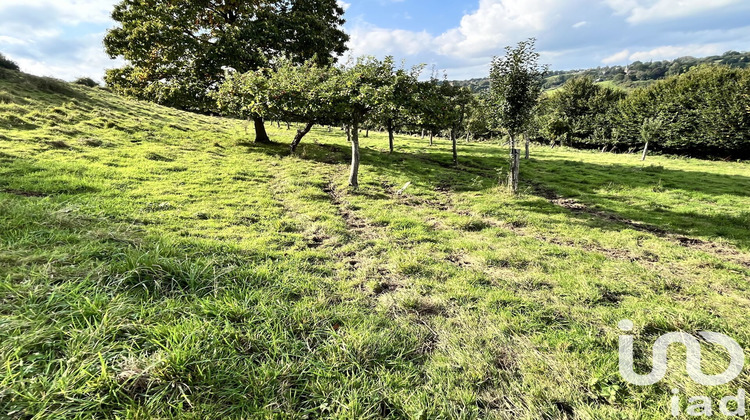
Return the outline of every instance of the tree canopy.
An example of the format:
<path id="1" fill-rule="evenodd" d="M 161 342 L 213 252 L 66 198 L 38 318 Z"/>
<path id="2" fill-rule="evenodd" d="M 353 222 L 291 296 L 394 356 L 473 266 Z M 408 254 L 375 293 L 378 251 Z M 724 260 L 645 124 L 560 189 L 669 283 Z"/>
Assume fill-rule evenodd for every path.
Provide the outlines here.
<path id="1" fill-rule="evenodd" d="M 491 65 L 490 76 L 491 86 L 490 95 L 496 120 L 498 124 L 510 134 L 511 138 L 523 132 L 529 123 L 542 90 L 542 84 L 547 68 L 539 64 L 539 55 L 534 49 L 535 39 L 519 42 L 516 47 L 506 47 L 506 55 L 493 58 Z"/>
<path id="2" fill-rule="evenodd" d="M 270 1 L 212 0 L 185 1 L 177 0 L 122 0 L 114 9 L 112 17 L 118 25 L 106 34 L 104 42 L 107 53 L 112 57 L 122 57 L 128 62 L 124 67 L 108 71 L 106 82 L 117 91 L 170 106 L 201 112 L 212 112 L 215 105 L 209 92 L 216 90 L 228 67 L 243 73 L 271 65 L 274 59 L 283 55 L 298 63 L 313 59 L 319 64 L 332 64 L 345 50 L 348 37 L 342 29 L 344 9 L 334 0 L 274 0 Z"/>

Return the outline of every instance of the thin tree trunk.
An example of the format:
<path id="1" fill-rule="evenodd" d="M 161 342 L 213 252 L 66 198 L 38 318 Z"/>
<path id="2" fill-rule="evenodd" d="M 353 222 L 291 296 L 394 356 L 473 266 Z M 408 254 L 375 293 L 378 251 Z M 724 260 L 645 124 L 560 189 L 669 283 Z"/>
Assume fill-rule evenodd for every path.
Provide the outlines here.
<path id="1" fill-rule="evenodd" d="M 263 117 L 253 117 L 253 121 L 254 123 L 256 136 L 255 139 L 255 143 L 271 143 L 270 139 L 265 129 Z"/>
<path id="2" fill-rule="evenodd" d="M 471 133 L 467 131 L 466 136 L 466 143 L 469 143 L 470 141 L 470 139 Z"/>
<path id="3" fill-rule="evenodd" d="M 388 129 L 389 143 L 389 147 L 390 153 L 394 153 L 394 131 L 392 125 L 389 124 L 387 128 Z"/>
<path id="4" fill-rule="evenodd" d="M 515 139 L 513 134 L 511 133 L 509 133 L 510 139 L 510 150 L 509 155 L 512 159 L 513 155 L 513 151 L 515 150 Z"/>
<path id="5" fill-rule="evenodd" d="M 509 178 L 508 182 L 510 190 L 513 194 L 517 194 L 518 190 L 518 186 L 520 173 L 520 150 L 515 148 L 511 150 L 511 156 Z"/>
<path id="6" fill-rule="evenodd" d="M 288 120 L 286 123 L 287 127 L 287 130 L 291 130 L 291 124 Z"/>
<path id="7" fill-rule="evenodd" d="M 450 137 L 452 142 L 453 162 L 456 167 L 458 164 L 457 143 L 456 134 L 456 130 L 454 129 L 450 129 Z"/>
<path id="8" fill-rule="evenodd" d="M 434 134 L 432 130 L 431 129 L 429 134 L 430 142 L 430 146 L 433 146 L 433 142 Z"/>
<path id="9" fill-rule="evenodd" d="M 367 128 L 365 134 L 364 138 L 365 136 L 365 138 L 369 138 L 369 134 L 370 130 L 371 129 Z"/>
<path id="10" fill-rule="evenodd" d="M 425 137 L 425 129 L 422 129 L 421 132 L 421 139 L 424 139 Z"/>
<path id="11" fill-rule="evenodd" d="M 302 130 L 298 130 L 291 145 L 291 152 L 294 153 L 304 136 L 309 133 L 312 128 L 313 128 L 314 124 L 313 122 L 310 122 L 306 124 L 306 125 Z"/>
<path id="12" fill-rule="evenodd" d="M 644 147 L 642 156 L 641 161 L 645 161 L 646 159 L 648 150 L 649 142 L 647 141 Z"/>
<path id="13" fill-rule="evenodd" d="M 350 176 L 349 181 L 349 185 L 354 188 L 358 188 L 358 175 L 360 160 L 359 137 L 359 122 L 357 118 L 355 118 L 351 127 L 350 128 L 351 133 L 352 159 Z"/>
<path id="14" fill-rule="evenodd" d="M 525 159 L 529 159 L 530 155 L 530 141 L 528 135 L 525 134 L 524 136 L 525 142 Z"/>
<path id="15" fill-rule="evenodd" d="M 280 126 L 280 121 L 277 120 L 277 128 L 279 128 L 280 130 L 281 124 Z"/>

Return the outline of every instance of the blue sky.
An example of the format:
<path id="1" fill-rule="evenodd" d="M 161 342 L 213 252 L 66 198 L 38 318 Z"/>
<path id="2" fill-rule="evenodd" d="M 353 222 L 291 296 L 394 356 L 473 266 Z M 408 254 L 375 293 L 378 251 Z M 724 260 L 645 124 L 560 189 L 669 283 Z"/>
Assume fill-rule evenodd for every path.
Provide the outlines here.
<path id="1" fill-rule="evenodd" d="M 536 37 L 543 61 L 555 69 L 582 68 L 642 61 L 669 59 L 687 55 L 700 56 L 719 54 L 729 50 L 750 51 L 750 0 L 436 0 L 340 0 L 346 9 L 346 29 L 352 37 L 350 45 L 352 55 L 392 55 L 410 65 L 422 63 L 446 72 L 451 80 L 485 76 L 491 56 L 503 53 L 503 47 L 529 37 Z M 101 79 L 104 69 L 119 66 L 121 61 L 112 61 L 104 54 L 101 40 L 107 29 L 113 25 L 108 15 L 116 0 L 0 0 L 0 51 L 18 62 L 25 72 L 68 79 L 85 76 Z"/>

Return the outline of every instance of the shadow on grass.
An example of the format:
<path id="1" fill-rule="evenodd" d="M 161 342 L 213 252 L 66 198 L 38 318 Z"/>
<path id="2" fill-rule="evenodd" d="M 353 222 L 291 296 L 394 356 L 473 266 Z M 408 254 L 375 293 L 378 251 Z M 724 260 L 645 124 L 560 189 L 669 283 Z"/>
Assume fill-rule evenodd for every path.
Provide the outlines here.
<path id="1" fill-rule="evenodd" d="M 538 160 L 533 158 L 522 162 L 522 182 L 532 186 L 535 196 L 545 197 L 545 193 L 533 186 L 540 185 L 562 198 L 574 198 L 586 207 L 597 211 L 587 213 L 587 225 L 607 230 L 622 230 L 627 223 L 640 224 L 645 231 L 699 236 L 709 238 L 716 237 L 723 238 L 742 248 L 750 248 L 750 212 L 744 212 L 739 215 L 723 214 L 708 214 L 696 211 L 674 211 L 664 206 L 656 205 L 652 207 L 632 204 L 632 195 L 603 194 L 602 189 L 650 189 L 656 192 L 676 191 L 709 201 L 719 196 L 750 197 L 750 177 L 670 169 L 659 166 L 645 166 L 614 164 L 602 164 L 565 160 Z M 419 184 L 432 186 L 436 189 L 455 192 L 488 190 L 507 166 L 507 160 L 501 148 L 474 146 L 459 154 L 459 167 L 453 166 L 451 153 L 438 150 L 431 152 L 396 152 L 389 154 L 367 146 L 361 149 L 362 165 L 373 169 L 381 175 L 402 175 Z M 295 157 L 325 164 L 348 164 L 351 154 L 349 146 L 319 143 L 306 143 L 301 146 Z M 520 207 L 537 213 L 551 215 L 572 211 L 551 202 L 517 202 Z M 254 151 L 273 156 L 291 156 L 288 145 L 278 143 L 270 145 L 242 144 Z M 478 177 L 486 182 L 475 182 Z M 372 199 L 384 198 L 380 194 Z"/>

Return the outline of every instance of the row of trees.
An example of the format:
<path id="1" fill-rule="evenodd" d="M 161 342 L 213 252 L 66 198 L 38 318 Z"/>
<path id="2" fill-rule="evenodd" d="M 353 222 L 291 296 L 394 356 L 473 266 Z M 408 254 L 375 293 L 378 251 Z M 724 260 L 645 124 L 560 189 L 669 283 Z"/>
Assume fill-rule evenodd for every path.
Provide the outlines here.
<path id="1" fill-rule="evenodd" d="M 494 59 L 491 65 L 492 88 L 489 95 L 477 99 L 469 90 L 433 77 L 426 81 L 420 81 L 423 65 L 411 69 L 397 68 L 391 56 L 381 61 L 371 57 L 360 58 L 355 63 L 339 66 L 320 66 L 313 59 L 299 65 L 290 59 L 278 59 L 271 67 L 243 73 L 228 70 L 225 81 L 214 96 L 221 112 L 241 118 L 259 117 L 303 123 L 291 143 L 292 153 L 315 124 L 344 126 L 352 146 L 350 185 L 357 188 L 360 158 L 359 135 L 361 127 L 380 127 L 388 132 L 390 151 L 394 151 L 394 132 L 398 129 L 429 131 L 431 140 L 434 132 L 445 132 L 451 139 L 454 165 L 458 163 L 457 138 L 481 125 L 482 130 L 501 129 L 510 135 L 512 166 L 509 184 L 515 189 L 518 184 L 519 163 L 515 140 L 529 129 L 541 90 L 546 68 L 538 64 L 539 55 L 534 51 L 534 39 L 519 43 L 515 48 L 508 47 L 505 55 Z M 526 158 L 530 154 L 527 135 Z"/>
<path id="2" fill-rule="evenodd" d="M 576 147 L 626 151 L 642 147 L 649 141 L 649 149 L 667 153 L 703 157 L 747 159 L 750 155 L 750 69 L 731 68 L 723 66 L 703 66 L 694 68 L 682 75 L 673 77 L 630 93 L 596 84 L 589 78 L 572 79 L 561 89 L 545 97 L 540 104 L 533 128 L 538 138 L 559 139 L 565 144 Z"/>
<path id="3" fill-rule="evenodd" d="M 187 3 L 170 0 L 121 0 L 111 15 L 117 25 L 106 34 L 104 44 L 109 56 L 125 58 L 127 65 L 108 71 L 105 78 L 108 86 L 120 93 L 191 111 L 210 113 L 219 111 L 254 120 L 257 142 L 270 142 L 263 123 L 265 118 L 301 122 L 305 125 L 295 136 L 291 146 L 293 151 L 315 123 L 346 126 L 352 145 L 351 186 L 358 186 L 359 127 L 381 127 L 388 131 L 392 151 L 395 131 L 405 127 L 433 133 L 443 131 L 453 140 L 453 162 L 457 162 L 456 138 L 472 129 L 496 128 L 497 124 L 488 124 L 485 114 L 489 111 L 514 139 L 527 126 L 540 90 L 543 72 L 529 73 L 526 60 L 539 58 L 533 51 L 533 41 L 519 45 L 518 54 L 493 62 L 493 91 L 485 98 L 477 99 L 466 89 L 432 78 L 428 81 L 420 81 L 421 68 L 397 69 L 391 57 L 381 61 L 366 57 L 348 65 L 335 66 L 337 59 L 346 49 L 347 36 L 342 29 L 344 11 L 337 0 L 274 0 L 259 2 L 208 0 Z"/>
<path id="4" fill-rule="evenodd" d="M 365 56 L 352 64 L 340 66 L 319 66 L 313 59 L 299 65 L 288 59 L 282 59 L 274 63 L 274 67 L 243 73 L 230 71 L 215 96 L 219 108 L 223 113 L 242 118 L 261 116 L 268 119 L 299 122 L 304 126 L 298 130 L 291 143 L 292 153 L 315 124 L 345 127 L 352 146 L 352 161 L 350 183 L 354 187 L 358 186 L 359 152 L 359 136 L 361 127 L 380 127 L 388 132 L 390 151 L 394 151 L 394 132 L 405 127 L 418 128 L 432 132 L 447 131 L 453 143 L 454 162 L 457 161 L 456 141 L 474 99 L 469 90 L 438 81 L 434 77 L 428 81 L 419 81 L 423 65 L 411 69 L 397 68 L 392 57 L 381 60 Z"/>

